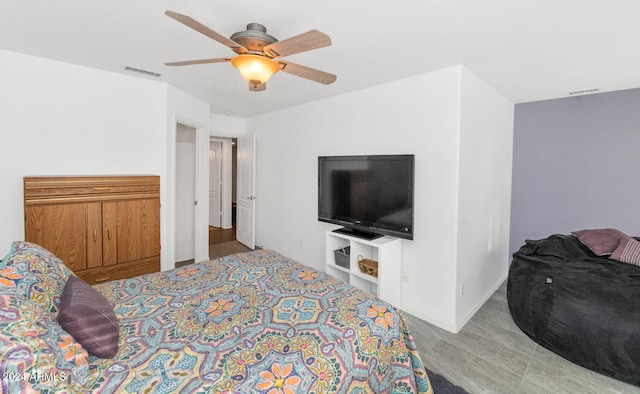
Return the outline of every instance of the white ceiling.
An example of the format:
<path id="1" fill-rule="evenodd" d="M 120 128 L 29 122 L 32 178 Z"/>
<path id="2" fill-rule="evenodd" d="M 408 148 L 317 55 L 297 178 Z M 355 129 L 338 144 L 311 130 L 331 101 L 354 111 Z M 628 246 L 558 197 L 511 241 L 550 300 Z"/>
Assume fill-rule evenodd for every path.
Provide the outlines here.
<path id="1" fill-rule="evenodd" d="M 640 0 L 404 0 L 392 1 L 370 0 L 267 0 L 0 0 L 0 49 L 4 49 L 120 73 L 129 66 L 163 74 L 159 79 L 209 103 L 212 112 L 247 117 L 459 64 L 464 65 L 515 103 L 568 96 L 568 92 L 597 88 L 603 91 L 640 87 Z M 266 92 L 249 92 L 247 84 L 229 62 L 169 68 L 164 62 L 229 56 L 234 54 L 230 49 L 164 15 L 165 9 L 188 15 L 227 37 L 254 21 L 266 25 L 268 33 L 281 40 L 316 28 L 332 37 L 332 46 L 290 56 L 286 60 L 338 75 L 335 84 L 326 86 L 285 73 L 277 73 L 270 79 Z"/>

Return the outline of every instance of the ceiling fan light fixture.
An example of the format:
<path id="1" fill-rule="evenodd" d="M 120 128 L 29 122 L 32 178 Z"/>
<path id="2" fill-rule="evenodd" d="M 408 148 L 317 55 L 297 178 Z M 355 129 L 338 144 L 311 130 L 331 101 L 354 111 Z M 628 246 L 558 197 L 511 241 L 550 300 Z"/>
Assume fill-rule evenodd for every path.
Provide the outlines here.
<path id="1" fill-rule="evenodd" d="M 233 57 L 231 60 L 232 65 L 239 70 L 243 78 L 249 82 L 261 84 L 266 82 L 273 74 L 280 70 L 278 63 L 268 58 L 262 56 L 250 54 L 244 54 Z"/>
<path id="2" fill-rule="evenodd" d="M 228 38 L 186 15 L 167 10 L 165 14 L 171 18 L 233 50 L 238 55 L 232 58 L 217 58 L 183 61 L 164 63 L 168 66 L 183 66 L 214 63 L 231 62 L 233 66 L 239 70 L 244 79 L 249 82 L 249 90 L 256 92 L 266 90 L 266 81 L 275 73 L 281 70 L 289 74 L 327 85 L 336 81 L 337 76 L 322 71 L 281 60 L 279 58 L 332 45 L 329 36 L 317 30 L 312 30 L 281 41 L 266 33 L 266 27 L 257 23 L 248 23 L 246 31 L 237 32 Z"/>

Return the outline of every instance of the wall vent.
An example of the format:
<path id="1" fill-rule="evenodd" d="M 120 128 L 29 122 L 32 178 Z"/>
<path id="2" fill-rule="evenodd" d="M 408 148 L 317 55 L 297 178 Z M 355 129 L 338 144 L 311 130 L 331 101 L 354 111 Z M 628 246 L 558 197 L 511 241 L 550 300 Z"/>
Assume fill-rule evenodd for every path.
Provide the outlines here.
<path id="1" fill-rule="evenodd" d="M 595 88 L 591 89 L 579 90 L 577 91 L 569 92 L 569 95 L 575 95 L 590 94 L 595 93 L 599 91 L 599 88 Z"/>
<path id="2" fill-rule="evenodd" d="M 124 66 L 124 71 L 137 73 L 142 74 L 148 76 L 156 77 L 157 78 L 161 76 L 161 74 L 154 72 L 137 68 L 132 67 L 128 66 Z"/>

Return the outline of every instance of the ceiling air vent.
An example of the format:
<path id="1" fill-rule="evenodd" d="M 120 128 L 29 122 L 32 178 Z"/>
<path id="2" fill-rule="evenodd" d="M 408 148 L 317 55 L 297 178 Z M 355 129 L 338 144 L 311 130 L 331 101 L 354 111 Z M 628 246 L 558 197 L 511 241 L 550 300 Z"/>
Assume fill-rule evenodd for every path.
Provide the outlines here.
<path id="1" fill-rule="evenodd" d="M 592 89 L 579 90 L 577 91 L 569 92 L 569 95 L 579 95 L 596 93 L 600 90 L 598 88 L 594 88 Z"/>
<path id="2" fill-rule="evenodd" d="M 157 78 L 161 76 L 161 74 L 154 72 L 137 68 L 132 67 L 128 66 L 124 66 L 124 71 L 137 73 L 142 74 L 148 76 L 155 77 Z"/>

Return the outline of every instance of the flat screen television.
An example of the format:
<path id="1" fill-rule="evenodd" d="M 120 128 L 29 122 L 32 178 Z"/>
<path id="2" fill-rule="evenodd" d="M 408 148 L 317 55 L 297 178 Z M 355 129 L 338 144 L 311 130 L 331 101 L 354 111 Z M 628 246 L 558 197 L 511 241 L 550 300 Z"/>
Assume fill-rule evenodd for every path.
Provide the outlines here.
<path id="1" fill-rule="evenodd" d="M 414 232 L 413 220 L 414 214 L 414 155 L 365 155 L 361 156 L 318 156 L 318 221 L 345 226 L 335 231 L 369 239 L 387 235 L 412 240 Z"/>

